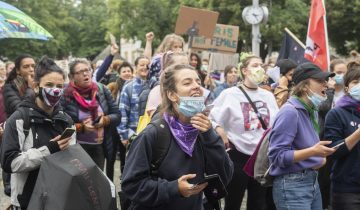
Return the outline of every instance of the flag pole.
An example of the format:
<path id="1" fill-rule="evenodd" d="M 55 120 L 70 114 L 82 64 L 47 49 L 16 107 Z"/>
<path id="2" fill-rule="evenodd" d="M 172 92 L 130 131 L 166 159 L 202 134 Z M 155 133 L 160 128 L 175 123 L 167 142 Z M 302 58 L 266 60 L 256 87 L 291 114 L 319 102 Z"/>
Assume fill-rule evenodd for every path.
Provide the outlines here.
<path id="1" fill-rule="evenodd" d="M 325 0 L 323 0 L 323 4 L 325 9 L 324 21 L 325 33 L 325 38 L 327 53 L 327 61 L 328 65 L 327 67 L 328 71 L 330 70 L 329 66 L 330 62 L 330 50 L 328 42 L 328 37 L 327 24 L 327 20 L 326 16 L 327 17 L 326 13 Z"/>
<path id="2" fill-rule="evenodd" d="M 286 31 L 284 32 L 286 32 L 301 46 L 304 50 L 306 48 L 304 44 L 290 31 L 286 26 L 284 30 Z"/>

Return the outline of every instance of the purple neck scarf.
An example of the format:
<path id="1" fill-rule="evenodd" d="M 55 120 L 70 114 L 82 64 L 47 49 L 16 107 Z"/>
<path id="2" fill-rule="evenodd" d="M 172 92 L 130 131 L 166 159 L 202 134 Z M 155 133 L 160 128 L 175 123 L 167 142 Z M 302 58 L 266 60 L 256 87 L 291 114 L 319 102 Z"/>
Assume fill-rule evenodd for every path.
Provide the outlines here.
<path id="1" fill-rule="evenodd" d="M 183 151 L 191 157 L 192 157 L 192 151 L 193 153 L 195 143 L 199 133 L 199 130 L 195 128 L 190 124 L 183 124 L 177 119 L 167 113 L 164 113 L 164 119 L 168 124 L 171 132 L 175 138 L 175 139 L 177 143 Z"/>
<path id="2" fill-rule="evenodd" d="M 343 95 L 345 96 L 342 96 L 336 104 L 336 107 L 341 107 L 339 108 L 347 107 L 351 107 L 349 106 L 356 108 L 359 112 L 360 110 L 360 102 L 347 95 Z"/>

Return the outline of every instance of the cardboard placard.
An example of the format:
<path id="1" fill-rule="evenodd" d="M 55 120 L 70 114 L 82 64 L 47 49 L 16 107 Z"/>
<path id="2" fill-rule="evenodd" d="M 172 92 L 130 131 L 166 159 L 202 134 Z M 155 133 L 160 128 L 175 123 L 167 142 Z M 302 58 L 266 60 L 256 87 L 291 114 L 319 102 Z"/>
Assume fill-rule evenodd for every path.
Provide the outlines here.
<path id="1" fill-rule="evenodd" d="M 230 25 L 216 24 L 216 26 L 211 39 L 203 37 L 197 36 L 199 37 L 194 37 L 192 45 L 193 50 L 194 49 L 205 50 L 215 52 L 219 52 L 236 53 L 238 41 L 239 31 L 239 27 Z"/>
<path id="2" fill-rule="evenodd" d="M 194 36 L 203 36 L 208 38 L 212 38 L 215 27 L 216 24 L 218 19 L 219 13 L 217 12 L 206 10 L 182 6 L 179 11 L 179 15 L 177 19 L 175 31 L 176 34 L 191 34 Z"/>

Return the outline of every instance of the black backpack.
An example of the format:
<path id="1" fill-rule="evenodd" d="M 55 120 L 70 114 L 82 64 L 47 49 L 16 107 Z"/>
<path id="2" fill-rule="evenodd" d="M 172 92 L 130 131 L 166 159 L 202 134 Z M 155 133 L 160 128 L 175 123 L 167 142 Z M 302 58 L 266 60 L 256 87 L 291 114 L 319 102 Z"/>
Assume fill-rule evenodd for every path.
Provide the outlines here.
<path id="1" fill-rule="evenodd" d="M 168 124 L 166 123 L 164 119 L 160 118 L 152 120 L 149 124 L 150 124 L 154 125 L 157 131 L 157 135 L 156 144 L 152 146 L 152 155 L 150 168 L 151 172 L 152 175 L 157 176 L 158 172 L 158 169 L 166 156 L 170 147 L 171 141 L 171 135 Z M 130 200 L 126 197 L 122 191 L 119 192 L 119 193 L 121 209 L 126 210 L 131 209 L 131 200 Z M 131 147 L 131 143 L 136 140 L 138 135 L 134 134 L 129 140 L 130 144 L 129 147 Z"/>

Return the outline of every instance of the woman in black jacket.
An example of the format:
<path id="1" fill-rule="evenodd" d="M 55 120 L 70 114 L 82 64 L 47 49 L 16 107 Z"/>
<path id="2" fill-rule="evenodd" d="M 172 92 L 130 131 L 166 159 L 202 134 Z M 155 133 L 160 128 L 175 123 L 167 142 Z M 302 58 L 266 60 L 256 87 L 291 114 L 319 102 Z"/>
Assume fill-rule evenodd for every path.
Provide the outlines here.
<path id="1" fill-rule="evenodd" d="M 15 60 L 15 66 L 9 74 L 2 89 L 3 99 L 5 110 L 7 117 L 8 117 L 15 112 L 25 98 L 34 96 L 34 93 L 32 89 L 33 81 L 34 74 L 35 62 L 31 55 L 25 54 L 18 56 Z M 10 184 L 10 174 L 3 172 L 2 174 L 4 186 L 4 191 L 6 195 L 10 196 L 11 187 Z"/>
<path id="2" fill-rule="evenodd" d="M 15 66 L 9 75 L 4 86 L 4 96 L 5 108 L 8 118 L 20 105 L 20 103 L 24 98 L 35 95 L 32 89 L 33 84 L 34 70 L 35 66 L 35 62 L 31 55 L 24 54 L 19 56 L 15 60 Z"/>
<path id="3" fill-rule="evenodd" d="M 110 159 L 113 153 L 113 148 L 111 130 L 112 126 L 117 126 L 120 121 L 120 117 L 117 106 L 112 98 L 111 93 L 104 85 L 91 81 L 92 73 L 89 62 L 84 59 L 76 59 L 69 64 L 69 74 L 70 82 L 65 91 L 64 96 L 61 102 L 65 112 L 71 116 L 75 123 L 77 135 L 77 141 L 91 157 L 101 170 L 104 168 L 104 164 L 105 158 Z"/>
<path id="4" fill-rule="evenodd" d="M 12 209 L 26 209 L 35 185 L 40 165 L 44 158 L 51 154 L 67 148 L 70 143 L 75 143 L 75 137 L 60 139 L 60 135 L 65 129 L 73 125 L 71 118 L 63 112 L 58 104 L 62 95 L 65 78 L 65 75 L 60 67 L 55 64 L 53 60 L 46 58 L 41 59 L 36 68 L 34 88 L 37 97 L 28 97 L 20 104 L 18 108 L 8 119 L 6 123 L 1 150 L 1 163 L 3 170 L 11 174 L 11 199 Z"/>
<path id="5" fill-rule="evenodd" d="M 158 114 L 161 121 L 158 129 L 167 129 L 170 139 L 161 139 L 161 133 L 154 124 L 149 124 L 131 144 L 122 177 L 122 188 L 124 195 L 131 200 L 134 210 L 154 209 L 159 210 L 166 209 L 178 210 L 189 209 L 203 209 L 202 193 L 207 183 L 196 185 L 204 179 L 204 174 L 218 174 L 225 185 L 230 181 L 233 173 L 233 165 L 225 150 L 224 144 L 212 127 L 209 119 L 203 112 L 205 107 L 201 81 L 194 68 L 188 65 L 175 65 L 167 68 L 161 76 L 162 111 Z M 159 152 L 156 147 L 160 143 L 156 141 L 169 141 L 168 147 L 160 165 L 156 171 L 152 170 L 153 160 L 154 152 Z"/>
<path id="6" fill-rule="evenodd" d="M 353 62 L 348 64 L 348 70 L 344 77 L 345 95 L 338 100 L 334 109 L 330 110 L 326 117 L 324 138 L 333 141 L 331 147 L 339 146 L 335 153 L 332 156 L 333 162 L 331 174 L 331 195 L 332 209 L 337 210 L 347 210 L 360 209 L 360 143 L 359 145 L 360 137 L 360 63 Z"/>

